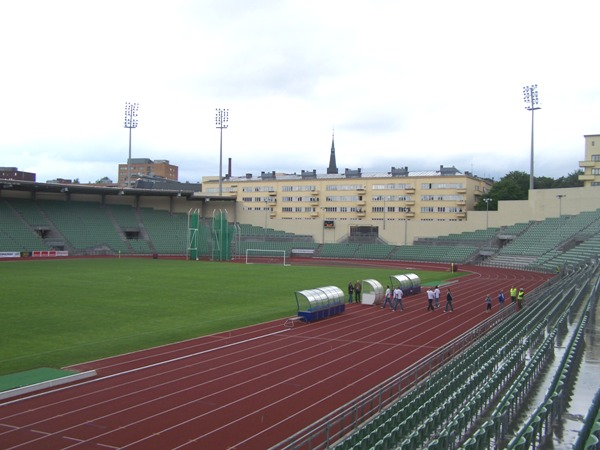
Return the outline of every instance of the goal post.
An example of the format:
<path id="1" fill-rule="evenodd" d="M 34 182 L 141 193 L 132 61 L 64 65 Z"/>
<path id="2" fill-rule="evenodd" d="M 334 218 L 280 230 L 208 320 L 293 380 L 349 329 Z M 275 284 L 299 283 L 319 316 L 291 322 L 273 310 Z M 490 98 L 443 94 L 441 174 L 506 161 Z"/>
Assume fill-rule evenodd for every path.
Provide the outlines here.
<path id="1" fill-rule="evenodd" d="M 286 250 L 276 250 L 254 249 L 246 249 L 245 260 L 246 264 L 262 263 L 263 264 L 280 264 L 286 266 L 288 265 L 289 259 L 286 255 Z"/>

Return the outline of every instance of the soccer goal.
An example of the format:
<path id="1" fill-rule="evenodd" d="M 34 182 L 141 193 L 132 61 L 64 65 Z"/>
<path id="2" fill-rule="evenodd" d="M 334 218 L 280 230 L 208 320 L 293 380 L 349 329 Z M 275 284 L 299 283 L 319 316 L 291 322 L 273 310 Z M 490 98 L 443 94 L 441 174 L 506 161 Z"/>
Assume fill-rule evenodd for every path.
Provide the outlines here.
<path id="1" fill-rule="evenodd" d="M 288 266 L 289 259 L 286 256 L 286 250 L 276 250 L 254 249 L 246 249 L 246 264 L 262 263 L 263 264 L 281 264 L 285 266 Z"/>

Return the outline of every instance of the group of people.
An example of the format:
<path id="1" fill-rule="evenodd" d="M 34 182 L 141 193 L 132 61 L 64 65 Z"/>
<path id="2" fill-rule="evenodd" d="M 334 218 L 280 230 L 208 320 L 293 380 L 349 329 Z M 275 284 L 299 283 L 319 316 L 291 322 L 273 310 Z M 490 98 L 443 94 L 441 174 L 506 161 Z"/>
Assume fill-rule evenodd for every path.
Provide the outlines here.
<path id="1" fill-rule="evenodd" d="M 399 305 L 402 312 L 404 308 L 402 301 L 403 297 L 403 290 L 398 286 L 392 290 L 389 285 L 386 288 L 384 304 L 380 307 L 384 310 L 389 303 L 391 310 L 396 312 Z M 434 289 L 428 287 L 427 294 L 428 303 L 427 310 L 433 311 L 440 307 L 440 290 L 438 285 Z M 354 302 L 360 303 L 362 287 L 360 280 L 348 283 L 348 303 Z M 513 286 L 509 291 L 512 304 L 516 302 L 518 310 L 522 309 L 525 293 L 523 288 L 518 289 Z M 446 302 L 444 312 L 453 312 L 453 296 L 449 287 L 446 294 Z M 489 293 L 485 298 L 486 312 L 492 311 L 492 298 Z M 504 308 L 505 296 L 502 289 L 498 295 L 498 300 L 500 309 Z"/>
<path id="2" fill-rule="evenodd" d="M 387 285 L 385 295 L 385 299 L 382 307 L 380 308 L 385 309 L 388 303 L 393 311 L 397 311 L 398 306 L 400 306 L 402 312 L 404 308 L 402 301 L 403 297 L 403 293 L 402 289 L 398 286 L 392 290 L 389 285 Z"/>
<path id="3" fill-rule="evenodd" d="M 427 292 L 427 296 L 428 304 L 427 310 L 436 311 L 434 310 L 440 307 L 440 298 L 441 292 L 437 284 L 434 289 L 428 288 Z M 444 312 L 454 312 L 453 303 L 453 297 L 450 288 L 447 288 L 446 298 L 446 302 Z"/>
<path id="4" fill-rule="evenodd" d="M 348 284 L 348 303 L 352 303 L 353 301 L 357 303 L 361 303 L 361 297 L 362 285 L 359 279 L 354 284 L 351 280 Z"/>
<path id="5" fill-rule="evenodd" d="M 518 290 L 514 286 L 510 288 L 509 294 L 510 292 L 511 303 L 516 303 L 518 310 L 522 309 L 525 295 L 524 287 Z M 492 309 L 492 298 L 489 293 L 485 298 L 486 312 L 490 312 Z M 504 308 L 505 296 L 502 289 L 498 295 L 498 300 L 500 309 Z"/>

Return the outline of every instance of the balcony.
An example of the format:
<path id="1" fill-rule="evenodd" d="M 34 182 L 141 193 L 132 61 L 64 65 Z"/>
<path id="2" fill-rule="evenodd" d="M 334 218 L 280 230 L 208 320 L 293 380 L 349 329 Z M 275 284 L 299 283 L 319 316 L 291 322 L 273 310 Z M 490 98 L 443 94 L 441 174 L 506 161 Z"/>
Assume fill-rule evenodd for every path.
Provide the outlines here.
<path id="1" fill-rule="evenodd" d="M 357 202 L 357 206 L 366 206 L 366 201 L 362 200 Z"/>
<path id="2" fill-rule="evenodd" d="M 274 191 L 269 191 L 269 196 L 273 197 L 277 196 L 277 193 Z"/>
<path id="3" fill-rule="evenodd" d="M 595 167 L 598 162 L 590 161 L 579 161 L 579 167 L 583 168 L 590 167 Z"/>
<path id="4" fill-rule="evenodd" d="M 366 192 L 366 187 L 362 186 L 364 187 L 357 188 L 357 192 L 360 194 L 365 194 Z"/>
<path id="5" fill-rule="evenodd" d="M 366 212 L 364 211 L 357 211 L 357 216 L 360 217 L 364 217 L 366 216 Z"/>
<path id="6" fill-rule="evenodd" d="M 415 217 L 415 213 L 413 212 L 408 212 L 404 215 L 408 218 L 412 218 Z"/>

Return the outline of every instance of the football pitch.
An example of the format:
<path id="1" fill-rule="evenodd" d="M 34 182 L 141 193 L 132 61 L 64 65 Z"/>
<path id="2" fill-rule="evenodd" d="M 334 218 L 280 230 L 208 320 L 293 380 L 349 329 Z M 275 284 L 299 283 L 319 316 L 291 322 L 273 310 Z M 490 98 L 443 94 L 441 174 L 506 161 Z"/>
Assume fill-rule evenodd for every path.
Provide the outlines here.
<path id="1" fill-rule="evenodd" d="M 384 286 L 390 283 L 390 276 L 405 273 L 416 273 L 425 285 L 457 277 L 456 273 L 383 268 L 307 266 L 258 264 L 246 264 L 159 259 L 78 259 L 0 262 L 2 288 L 0 322 L 0 376 L 43 367 L 59 368 L 100 358 L 138 350 L 295 315 L 297 311 L 295 291 L 335 285 L 345 291 L 348 282 L 360 279 L 375 279 Z"/>

